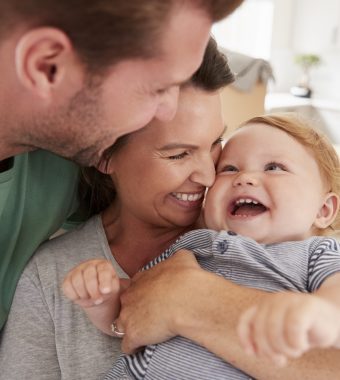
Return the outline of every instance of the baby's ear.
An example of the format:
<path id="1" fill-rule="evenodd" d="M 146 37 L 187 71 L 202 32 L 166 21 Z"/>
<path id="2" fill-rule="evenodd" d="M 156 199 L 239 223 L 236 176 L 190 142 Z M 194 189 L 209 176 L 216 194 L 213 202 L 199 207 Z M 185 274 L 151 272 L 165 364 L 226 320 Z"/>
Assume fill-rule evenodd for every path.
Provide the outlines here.
<path id="1" fill-rule="evenodd" d="M 330 226 L 333 222 L 338 212 L 340 203 L 339 200 L 339 196 L 333 192 L 329 192 L 325 197 L 324 202 L 317 215 L 314 224 L 314 226 L 320 229 L 324 229 Z"/>

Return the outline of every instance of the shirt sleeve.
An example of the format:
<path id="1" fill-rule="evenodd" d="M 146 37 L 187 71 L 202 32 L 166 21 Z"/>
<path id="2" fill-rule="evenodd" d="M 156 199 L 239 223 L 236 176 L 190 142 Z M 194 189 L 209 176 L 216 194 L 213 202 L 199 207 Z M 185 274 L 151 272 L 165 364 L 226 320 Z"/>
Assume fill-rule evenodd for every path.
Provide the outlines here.
<path id="1" fill-rule="evenodd" d="M 45 380 L 60 380 L 61 376 L 56 349 L 54 333 L 54 324 L 44 299 L 42 288 L 24 273 L 19 280 L 7 322 L 2 332 L 0 347 L 0 380 L 34 379 Z"/>
<path id="2" fill-rule="evenodd" d="M 322 284 L 327 278 L 335 273 L 340 272 L 340 249 L 339 244 L 337 240 L 332 238 L 326 238 L 321 240 L 313 250 L 310 257 L 308 271 L 308 292 L 314 292 L 319 289 Z"/>
<path id="3" fill-rule="evenodd" d="M 144 266 L 143 270 L 147 270 L 173 255 L 178 251 L 182 249 L 193 251 L 197 255 L 210 255 L 213 253 L 211 251 L 214 240 L 218 234 L 218 232 L 212 230 L 204 229 L 196 229 L 198 230 L 193 230 L 185 234 L 178 238 L 176 242 L 174 243 L 159 256 L 154 259 Z"/>

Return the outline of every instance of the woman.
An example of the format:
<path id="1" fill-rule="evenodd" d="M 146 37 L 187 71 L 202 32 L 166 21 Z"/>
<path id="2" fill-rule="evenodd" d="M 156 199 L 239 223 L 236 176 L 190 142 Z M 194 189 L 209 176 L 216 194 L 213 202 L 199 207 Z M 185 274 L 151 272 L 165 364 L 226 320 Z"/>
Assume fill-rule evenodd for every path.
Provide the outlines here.
<path id="1" fill-rule="evenodd" d="M 215 43 L 210 41 L 201 68 L 181 91 L 178 112 L 174 120 L 166 124 L 153 121 L 143 130 L 122 138 L 108 154 L 107 170 L 112 179 L 104 178 L 110 188 L 100 187 L 100 204 L 94 202 L 93 210 L 97 211 L 107 206 L 101 215 L 95 215 L 77 230 L 44 244 L 28 264 L 19 282 L 6 327 L 3 332 L 0 348 L 0 379 L 12 380 L 24 378 L 35 379 L 99 379 L 107 372 L 120 351 L 120 340 L 110 338 L 99 332 L 87 320 L 83 313 L 63 296 L 60 286 L 65 275 L 71 268 L 83 261 L 97 256 L 111 260 L 121 278 L 132 276 L 147 262 L 157 256 L 183 233 L 193 228 L 200 213 L 205 189 L 213 183 L 215 175 L 214 165 L 220 152 L 220 140 L 224 131 L 218 89 L 232 81 L 233 77 L 223 56 L 218 53 Z M 96 188 L 91 197 L 96 200 Z M 112 183 L 116 191 L 113 197 Z M 108 194 L 106 201 L 102 193 Z"/>
<path id="2" fill-rule="evenodd" d="M 223 127 L 216 89 L 230 81 L 232 77 L 227 73 L 225 62 L 218 54 L 214 45 L 211 41 L 200 70 L 181 92 L 178 114 L 173 122 L 162 125 L 152 123 L 144 130 L 121 140 L 114 148 L 108 167 L 117 192 L 113 198 L 109 185 L 107 200 L 100 194 L 100 204 L 94 202 L 94 211 L 110 205 L 100 216 L 95 216 L 77 230 L 42 246 L 28 265 L 19 282 L 7 325 L 3 333 L 0 349 L 0 380 L 14 380 L 26 378 L 39 380 L 100 379 L 109 369 L 120 351 L 120 340 L 103 335 L 88 321 L 83 312 L 63 297 L 60 286 L 67 272 L 82 261 L 96 257 L 111 260 L 119 276 L 125 278 L 137 272 L 144 263 L 157 256 L 180 235 L 193 228 L 200 211 L 201 194 L 214 180 L 214 163 L 220 149 L 217 143 L 223 131 Z M 245 288 L 229 283 L 219 276 L 204 272 L 189 255 L 176 255 L 153 269 L 134 276 L 132 285 L 122 297 L 123 311 L 117 323 L 119 330 L 127 332 L 122 344 L 126 352 L 143 343 L 151 344 L 178 334 L 198 342 L 244 371 L 259 379 L 334 379 L 340 371 L 338 353 L 326 352 L 318 352 L 291 364 L 285 373 L 264 361 L 254 360 L 245 356 L 238 342 L 234 328 L 242 309 L 266 294 L 259 291 Z M 94 191 L 93 200 L 97 199 Z"/>

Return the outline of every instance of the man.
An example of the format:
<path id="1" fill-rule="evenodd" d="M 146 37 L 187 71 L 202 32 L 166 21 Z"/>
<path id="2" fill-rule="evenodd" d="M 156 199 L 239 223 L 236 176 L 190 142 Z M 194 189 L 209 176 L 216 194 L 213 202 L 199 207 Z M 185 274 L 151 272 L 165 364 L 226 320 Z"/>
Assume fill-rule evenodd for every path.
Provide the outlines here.
<path id="1" fill-rule="evenodd" d="M 77 165 L 60 157 L 64 157 L 82 165 L 93 165 L 105 172 L 105 167 L 101 162 L 102 152 L 120 136 L 143 127 L 154 117 L 163 120 L 170 120 L 176 111 L 179 88 L 199 66 L 209 35 L 211 23 L 231 13 L 243 0 L 185 0 L 181 1 L 137 0 L 122 1 L 116 0 L 58 0 L 0 0 L 0 68 L 1 74 L 0 117 L 0 329 L 5 322 L 17 281 L 24 266 L 39 244 L 53 234 L 76 209 Z"/>

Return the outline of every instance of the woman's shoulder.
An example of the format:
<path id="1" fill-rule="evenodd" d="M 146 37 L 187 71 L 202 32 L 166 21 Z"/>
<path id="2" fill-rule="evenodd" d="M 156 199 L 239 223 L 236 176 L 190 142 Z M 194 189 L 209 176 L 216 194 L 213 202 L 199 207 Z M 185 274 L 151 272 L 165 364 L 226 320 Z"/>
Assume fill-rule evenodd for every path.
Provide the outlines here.
<path id="1" fill-rule="evenodd" d="M 63 276 L 71 269 L 83 261 L 99 257 L 104 258 L 107 250 L 107 246 L 105 234 L 99 216 L 95 216 L 73 230 L 46 242 L 41 245 L 26 266 L 24 273 L 27 276 L 41 276 L 52 279 Z"/>

